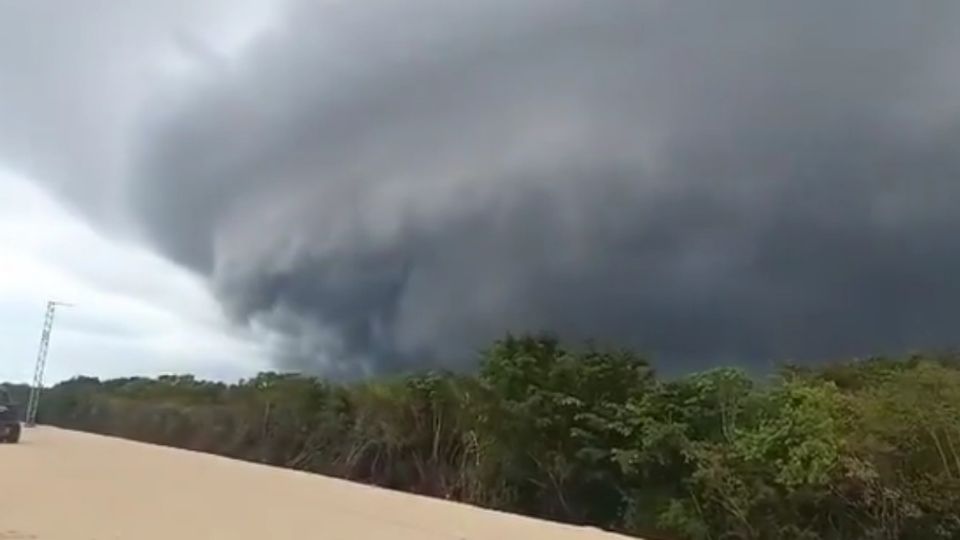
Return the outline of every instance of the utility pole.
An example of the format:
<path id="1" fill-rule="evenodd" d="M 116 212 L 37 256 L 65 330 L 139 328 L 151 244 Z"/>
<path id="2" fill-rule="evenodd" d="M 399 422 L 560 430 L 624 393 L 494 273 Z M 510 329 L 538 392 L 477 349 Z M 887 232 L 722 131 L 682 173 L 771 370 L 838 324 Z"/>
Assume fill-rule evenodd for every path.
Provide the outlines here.
<path id="1" fill-rule="evenodd" d="M 35 426 L 40 394 L 42 390 L 44 373 L 50 337 L 54 321 L 56 306 L 64 306 L 66 307 L 72 305 L 62 302 L 52 301 L 48 301 L 46 309 L 41 338 L 35 368 L 32 386 L 26 410 L 25 425 L 29 427 Z"/>

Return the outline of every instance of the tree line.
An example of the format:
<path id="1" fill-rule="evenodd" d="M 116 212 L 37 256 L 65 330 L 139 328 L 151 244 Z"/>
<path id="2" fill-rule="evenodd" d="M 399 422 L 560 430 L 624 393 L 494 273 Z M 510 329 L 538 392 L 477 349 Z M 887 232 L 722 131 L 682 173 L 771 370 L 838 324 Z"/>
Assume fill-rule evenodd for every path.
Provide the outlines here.
<path id="1" fill-rule="evenodd" d="M 785 365 L 773 376 L 757 379 L 736 368 L 720 368 L 672 379 L 658 378 L 647 362 L 632 351 L 568 347 L 547 336 L 502 338 L 482 354 L 479 371 L 472 374 L 434 372 L 341 383 L 294 374 L 266 373 L 232 384 L 198 380 L 188 375 L 103 380 L 80 376 L 45 390 L 38 416 L 42 423 L 219 454 L 550 519 L 596 526 L 649 538 L 704 539 L 960 539 L 960 356 L 941 354 L 838 362 L 811 368 Z M 27 387 L 11 388 L 25 403 Z"/>

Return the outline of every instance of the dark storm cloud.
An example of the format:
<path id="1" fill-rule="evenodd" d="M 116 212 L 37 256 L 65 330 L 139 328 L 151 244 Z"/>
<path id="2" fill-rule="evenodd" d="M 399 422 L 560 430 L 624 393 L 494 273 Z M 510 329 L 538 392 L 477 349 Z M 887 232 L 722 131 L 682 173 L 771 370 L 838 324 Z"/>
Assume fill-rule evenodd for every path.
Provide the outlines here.
<path id="1" fill-rule="evenodd" d="M 233 67 L 211 74 L 201 85 L 158 99 L 138 138 L 130 200 L 157 246 L 172 258 L 210 276 L 223 302 L 237 318 L 286 335 L 284 366 L 348 374 L 468 361 L 472 350 L 507 331 L 552 330 L 563 337 L 637 346 L 676 370 L 729 360 L 761 365 L 773 359 L 822 357 L 956 344 L 960 317 L 960 211 L 960 83 L 954 63 L 960 51 L 960 5 L 953 2 L 675 2 L 538 0 L 463 2 L 409 0 L 300 4 Z"/>
<path id="2" fill-rule="evenodd" d="M 215 57 L 194 34 L 195 27 L 206 27 L 212 19 L 224 24 L 223 10 L 243 17 L 257 0 L 137 0 L 129 3 L 112 0 L 52 0 L 39 2 L 0 2 L 0 164 L 4 171 L 27 176 L 88 215 L 96 226 L 120 235 L 130 228 L 117 226 L 125 212 L 122 189 L 130 159 L 131 127 L 146 95 L 170 76 L 170 60 L 179 55 L 181 63 L 204 63 L 206 68 L 216 68 Z M 220 41 L 231 41 L 220 35 L 229 31 L 211 32 Z"/>

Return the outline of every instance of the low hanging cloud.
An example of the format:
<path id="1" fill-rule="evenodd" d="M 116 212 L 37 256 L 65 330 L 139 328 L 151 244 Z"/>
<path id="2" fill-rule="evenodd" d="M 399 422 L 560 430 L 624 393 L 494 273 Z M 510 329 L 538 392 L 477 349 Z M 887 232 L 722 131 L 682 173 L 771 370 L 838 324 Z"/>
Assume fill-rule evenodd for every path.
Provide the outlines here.
<path id="1" fill-rule="evenodd" d="M 672 371 L 734 361 L 748 364 L 955 345 L 960 312 L 960 78 L 954 64 L 960 49 L 960 5 L 955 2 L 699 2 L 530 0 L 294 2 L 272 27 L 229 61 L 204 54 L 204 73 L 188 84 L 155 94 L 131 132 L 126 207 L 161 253 L 207 277 L 235 320 L 282 335 L 281 367 L 348 375 L 470 362 L 474 350 L 507 331 L 552 331 L 565 338 L 639 347 Z"/>

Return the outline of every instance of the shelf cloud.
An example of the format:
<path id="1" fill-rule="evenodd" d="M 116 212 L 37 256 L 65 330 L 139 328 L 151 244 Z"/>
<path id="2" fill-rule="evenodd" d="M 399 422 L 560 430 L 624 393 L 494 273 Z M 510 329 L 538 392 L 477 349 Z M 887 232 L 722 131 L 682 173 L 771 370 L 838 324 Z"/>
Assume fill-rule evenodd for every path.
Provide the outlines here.
<path id="1" fill-rule="evenodd" d="M 429 366 L 462 367 L 475 359 L 474 351 L 507 331 L 550 331 L 562 337 L 639 348 L 666 370 L 684 370 L 733 361 L 753 367 L 784 359 L 802 360 L 956 345 L 960 309 L 960 73 L 954 67 L 960 51 L 960 5 L 955 2 L 708 2 L 529 0 L 373 0 L 362 2 L 292 2 L 244 44 L 229 51 L 181 29 L 168 34 L 192 67 L 188 73 L 140 90 L 108 146 L 95 137 L 69 157 L 95 171 L 106 161 L 111 190 L 69 186 L 59 190 L 96 220 L 99 213 L 119 216 L 104 227 L 130 223 L 153 249 L 205 278 L 232 319 L 278 335 L 278 366 L 348 376 Z M 18 139 L 4 127 L 0 147 Z M 63 170 L 63 163 L 52 163 L 40 172 Z M 85 185 L 106 183 L 87 174 Z"/>

